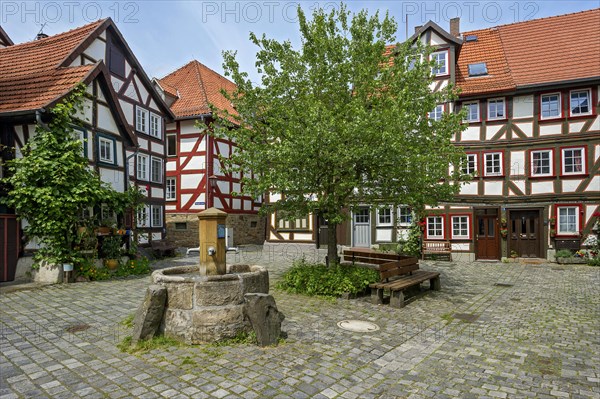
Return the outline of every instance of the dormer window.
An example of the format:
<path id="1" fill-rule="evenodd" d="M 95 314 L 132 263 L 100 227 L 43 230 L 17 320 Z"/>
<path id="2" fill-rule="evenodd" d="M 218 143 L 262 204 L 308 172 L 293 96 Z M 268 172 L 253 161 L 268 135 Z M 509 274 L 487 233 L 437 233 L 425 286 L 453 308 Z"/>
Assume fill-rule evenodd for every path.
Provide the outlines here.
<path id="1" fill-rule="evenodd" d="M 435 64 L 432 70 L 432 74 L 436 76 L 441 76 L 449 74 L 448 67 L 448 50 L 443 50 L 441 51 L 435 52 L 431 54 L 431 59 Z"/>
<path id="2" fill-rule="evenodd" d="M 469 64 L 468 67 L 468 73 L 470 77 L 479 76 L 484 76 L 488 74 L 486 62 L 482 62 L 482 63 Z"/>

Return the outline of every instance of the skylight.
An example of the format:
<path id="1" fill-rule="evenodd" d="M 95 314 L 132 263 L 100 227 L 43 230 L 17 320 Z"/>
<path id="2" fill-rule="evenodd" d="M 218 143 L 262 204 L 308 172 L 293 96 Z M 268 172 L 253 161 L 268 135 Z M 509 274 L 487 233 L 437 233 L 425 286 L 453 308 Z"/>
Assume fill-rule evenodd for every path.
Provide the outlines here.
<path id="1" fill-rule="evenodd" d="M 469 76 L 483 76 L 488 74 L 486 62 L 482 62 L 481 63 L 469 64 L 468 66 L 468 70 Z"/>
<path id="2" fill-rule="evenodd" d="M 472 42 L 477 41 L 477 35 L 468 35 L 465 37 L 465 41 L 468 42 Z"/>

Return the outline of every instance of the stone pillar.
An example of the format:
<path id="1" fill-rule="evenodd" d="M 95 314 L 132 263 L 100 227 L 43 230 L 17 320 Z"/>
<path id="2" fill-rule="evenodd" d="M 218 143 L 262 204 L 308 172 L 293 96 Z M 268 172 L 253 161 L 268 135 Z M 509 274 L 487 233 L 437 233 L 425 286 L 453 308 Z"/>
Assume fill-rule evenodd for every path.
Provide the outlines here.
<path id="1" fill-rule="evenodd" d="M 226 232 L 225 228 L 227 213 L 219 210 L 213 207 L 201 212 L 198 214 L 199 226 L 200 270 L 200 275 L 224 275 L 226 272 L 226 244 L 225 240 Z"/>

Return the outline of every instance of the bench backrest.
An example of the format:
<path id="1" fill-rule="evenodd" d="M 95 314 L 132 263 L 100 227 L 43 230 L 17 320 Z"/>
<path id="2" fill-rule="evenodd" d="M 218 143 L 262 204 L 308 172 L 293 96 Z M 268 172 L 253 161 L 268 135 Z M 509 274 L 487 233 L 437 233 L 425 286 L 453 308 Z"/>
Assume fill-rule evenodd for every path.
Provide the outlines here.
<path id="1" fill-rule="evenodd" d="M 344 261 L 347 262 L 359 263 L 372 264 L 378 265 L 401 259 L 403 255 L 399 255 L 394 253 L 387 253 L 375 251 L 368 249 L 353 249 L 349 250 L 343 250 Z"/>
<path id="2" fill-rule="evenodd" d="M 451 250 L 451 247 L 450 242 L 446 241 L 424 241 L 423 244 L 423 248 L 429 251 L 447 251 Z"/>
<path id="3" fill-rule="evenodd" d="M 416 257 L 406 257 L 400 260 L 386 263 L 379 265 L 380 279 L 382 282 L 387 281 L 391 277 L 399 276 L 403 275 L 408 274 L 419 269 L 418 260 Z"/>

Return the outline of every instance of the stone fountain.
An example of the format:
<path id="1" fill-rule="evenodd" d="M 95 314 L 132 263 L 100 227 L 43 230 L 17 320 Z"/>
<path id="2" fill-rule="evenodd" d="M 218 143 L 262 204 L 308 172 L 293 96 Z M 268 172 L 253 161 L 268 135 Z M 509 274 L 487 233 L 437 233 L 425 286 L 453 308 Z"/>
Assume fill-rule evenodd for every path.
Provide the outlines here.
<path id="1" fill-rule="evenodd" d="M 256 320 L 256 305 L 249 310 L 249 304 L 262 303 L 263 308 L 258 311 L 264 321 L 264 315 L 271 315 L 266 323 L 275 328 L 276 340 L 280 331 L 283 314 L 279 313 L 271 296 L 267 295 L 269 291 L 269 280 L 268 271 L 260 266 L 226 265 L 225 225 L 226 213 L 214 208 L 199 213 L 200 261 L 199 266 L 190 266 L 174 267 L 155 271 L 152 275 L 154 285 L 150 286 L 144 302 L 138 311 L 144 313 L 143 307 L 152 300 L 151 291 L 163 293 L 155 297 L 165 296 L 163 311 L 154 311 L 157 315 L 154 320 L 160 318 L 160 324 L 156 323 L 155 332 L 180 341 L 189 344 L 212 342 L 234 337 L 253 328 L 259 338 L 264 335 L 251 320 Z M 136 337 L 136 329 L 142 329 L 143 321 L 136 314 L 134 333 L 134 341 Z M 149 338 L 142 333 L 140 339 Z M 154 299 L 159 304 L 162 299 Z"/>

